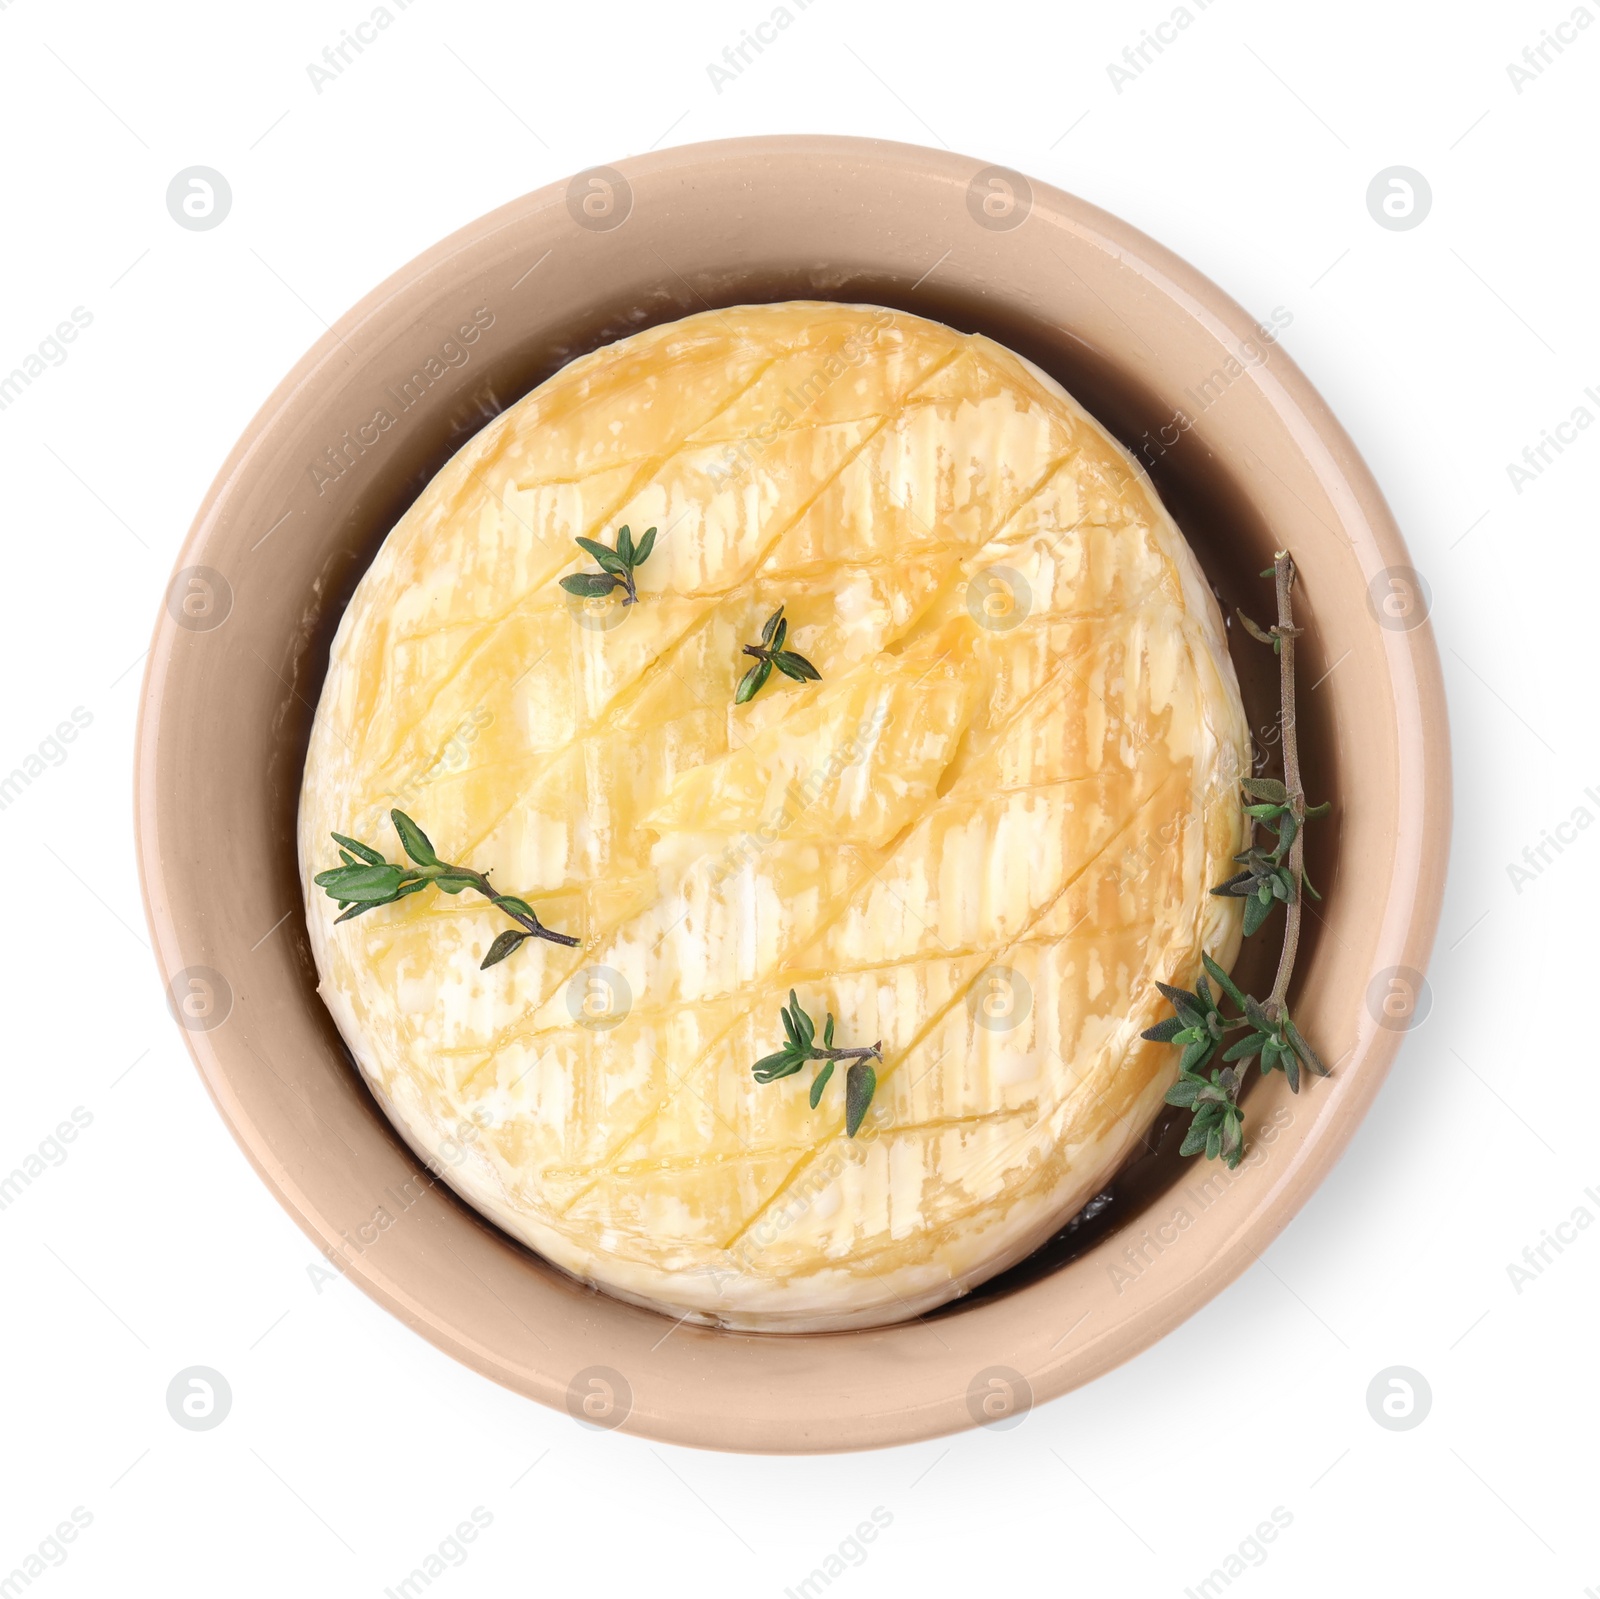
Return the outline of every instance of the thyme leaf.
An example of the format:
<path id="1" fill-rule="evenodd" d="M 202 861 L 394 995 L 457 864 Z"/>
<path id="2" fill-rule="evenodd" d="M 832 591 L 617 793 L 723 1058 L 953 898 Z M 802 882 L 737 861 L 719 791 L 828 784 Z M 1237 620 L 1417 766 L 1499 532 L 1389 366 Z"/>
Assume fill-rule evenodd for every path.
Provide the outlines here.
<path id="1" fill-rule="evenodd" d="M 877 1079 L 874 1062 L 882 1062 L 882 1040 L 870 1046 L 839 1048 L 834 1045 L 835 1020 L 831 1012 L 826 1014 L 821 1044 L 816 1043 L 816 1023 L 799 1003 L 795 990 L 790 991 L 788 1003 L 779 1011 L 786 1042 L 782 1049 L 755 1062 L 751 1071 L 759 1083 L 765 1084 L 799 1073 L 809 1060 L 825 1063 L 813 1079 L 809 1092 L 809 1105 L 815 1111 L 839 1060 L 852 1062 L 846 1072 L 846 1133 L 854 1138 L 875 1094 Z"/>
<path id="2" fill-rule="evenodd" d="M 432 886 L 454 895 L 469 888 L 485 896 L 519 926 L 502 932 L 491 945 L 479 969 L 487 969 L 509 957 L 528 938 L 539 938 L 570 947 L 580 945 L 581 939 L 545 928 L 527 901 L 519 896 L 500 894 L 491 884 L 488 873 L 444 862 L 421 827 L 405 813 L 395 808 L 389 814 L 404 851 L 414 865 L 388 862 L 377 849 L 337 832 L 331 835 L 340 848 L 343 865 L 317 874 L 313 880 L 342 908 L 339 923 Z"/>
<path id="3" fill-rule="evenodd" d="M 623 525 L 617 529 L 615 550 L 595 540 L 580 535 L 573 541 L 595 561 L 600 570 L 592 573 L 574 573 L 560 579 L 560 588 L 580 598 L 603 598 L 619 588 L 624 590 L 623 605 L 636 604 L 638 597 L 634 574 L 652 553 L 657 529 L 650 527 L 635 546 L 629 526 Z"/>
<path id="4" fill-rule="evenodd" d="M 809 660 L 796 652 L 784 648 L 788 627 L 782 604 L 763 625 L 760 644 L 743 646 L 742 653 L 756 658 L 756 664 L 746 671 L 736 690 L 735 704 L 744 704 L 753 698 L 767 682 L 774 668 L 796 682 L 821 681 L 821 673 Z"/>

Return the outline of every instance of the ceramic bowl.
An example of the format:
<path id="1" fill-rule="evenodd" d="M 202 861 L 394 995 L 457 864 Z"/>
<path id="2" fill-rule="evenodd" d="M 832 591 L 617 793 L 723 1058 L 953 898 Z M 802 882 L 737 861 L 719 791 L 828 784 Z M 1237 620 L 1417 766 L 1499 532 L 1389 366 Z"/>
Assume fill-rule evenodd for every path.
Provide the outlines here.
<path id="1" fill-rule="evenodd" d="M 1289 1221 L 1345 1148 L 1428 993 L 1422 974 L 1440 906 L 1450 826 L 1447 717 L 1425 593 L 1378 488 L 1341 427 L 1280 346 L 1284 313 L 1254 319 L 1195 270 L 1129 226 L 1066 193 L 961 155 L 875 141 L 789 136 L 713 143 L 644 156 L 534 192 L 473 223 L 403 268 L 339 321 L 277 388 L 222 467 L 190 532 L 156 626 L 143 693 L 136 776 L 137 837 L 156 960 L 187 1043 L 224 1119 L 262 1177 L 332 1264 L 437 1346 L 508 1387 L 597 1425 L 692 1445 L 754 1451 L 818 1451 L 889 1445 L 1013 1417 L 1139 1353 L 1230 1283 Z M 1295 998 L 1299 1024 L 1338 1063 L 1334 1076 L 1292 1097 L 1281 1074 L 1253 1082 L 1246 1102 L 1255 1144 L 1239 1171 L 1179 1160 L 1173 1119 L 1158 1123 L 1105 1202 L 1016 1269 L 934 1316 L 879 1330 L 820 1336 L 744 1335 L 674 1324 L 574 1282 L 489 1226 L 416 1162 L 365 1089 L 320 1001 L 296 883 L 295 816 L 304 750 L 333 632 L 354 585 L 398 515 L 467 437 L 567 361 L 617 337 L 709 307 L 796 297 L 881 303 L 991 335 L 1054 374 L 1142 458 L 1224 603 L 1271 612 L 1259 571 L 1285 546 L 1301 567 L 1300 736 L 1309 792 L 1336 802 L 1309 860 L 1325 899 L 1308 921 Z M 1235 658 L 1258 737 L 1277 738 L 1271 655 L 1233 629 Z"/>

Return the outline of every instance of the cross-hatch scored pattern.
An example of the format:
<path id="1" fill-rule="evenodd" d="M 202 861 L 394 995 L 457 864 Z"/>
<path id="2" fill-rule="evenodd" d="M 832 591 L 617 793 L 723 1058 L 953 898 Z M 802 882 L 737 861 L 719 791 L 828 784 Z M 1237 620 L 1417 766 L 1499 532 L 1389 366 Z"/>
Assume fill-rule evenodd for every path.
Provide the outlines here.
<path id="1" fill-rule="evenodd" d="M 582 948 L 531 942 L 486 974 L 476 967 L 504 919 L 483 902 L 425 893 L 336 928 L 314 889 L 307 901 L 325 997 L 381 1102 L 469 1200 L 550 1259 L 629 1298 L 736 1326 L 805 1328 L 889 1322 L 943 1301 L 1028 1252 L 1092 1192 L 1145 1128 L 1171 1078 L 1170 1054 L 1136 1037 L 1156 1014 L 1155 978 L 1192 979 L 1202 947 L 1230 962 L 1238 945 L 1237 905 L 1207 897 L 1239 843 L 1244 724 L 1214 602 L 1172 521 L 1111 438 L 1049 379 L 988 340 L 876 308 L 805 303 L 708 313 L 639 335 L 574 363 L 471 440 L 398 524 L 356 593 L 336 641 L 308 761 L 300 827 L 303 872 L 327 865 L 329 830 L 387 839 L 389 806 L 410 810 L 448 856 L 491 871 Z M 792 986 L 818 1023 L 831 1011 L 841 1044 L 883 1043 L 877 1095 L 858 1138 L 844 1138 L 842 1069 L 814 1113 L 806 1101 L 812 1072 L 757 1086 L 748 1068 L 782 1042 L 778 1012 Z M 572 538 L 612 540 L 618 525 L 661 529 L 634 607 L 569 600 L 557 579 L 589 565 Z M 822 683 L 775 678 L 746 706 L 732 701 L 764 619 L 782 603 L 792 646 L 819 666 Z M 627 1013 L 597 1028 L 583 1001 L 626 993 Z"/>

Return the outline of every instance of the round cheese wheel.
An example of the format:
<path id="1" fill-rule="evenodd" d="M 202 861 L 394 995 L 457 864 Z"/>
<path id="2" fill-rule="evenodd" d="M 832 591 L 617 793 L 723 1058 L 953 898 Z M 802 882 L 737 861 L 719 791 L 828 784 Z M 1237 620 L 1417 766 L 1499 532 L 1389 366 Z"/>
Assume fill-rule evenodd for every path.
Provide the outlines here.
<path id="1" fill-rule="evenodd" d="M 1130 1153 L 1175 1077 L 1177 1051 L 1138 1036 L 1167 1011 L 1154 982 L 1194 983 L 1203 949 L 1229 965 L 1239 942 L 1239 902 L 1209 895 L 1242 845 L 1246 727 L 1216 605 L 1183 538 L 1132 458 L 1056 382 L 991 340 L 880 307 L 788 302 L 711 311 L 634 335 L 573 362 L 484 428 L 439 473 L 388 536 L 338 627 L 304 772 L 299 852 L 321 992 L 373 1092 L 414 1151 L 480 1211 L 549 1261 L 630 1301 L 737 1329 L 824 1330 L 888 1323 L 928 1311 L 1023 1257 L 1072 1216 Z M 480 894 L 427 889 L 343 922 L 312 876 L 340 864 L 334 831 L 404 860 L 390 810 L 414 817 L 443 860 L 485 872 L 577 947 L 534 938 L 485 971 L 480 962 L 511 920 Z M 835 1049 L 877 1047 L 875 1092 L 853 1137 L 846 1126 L 852 1059 L 841 1058 L 811 1107 L 820 1060 L 766 1083 L 751 1068 L 784 1048 L 790 993 L 822 1042 L 831 1016 Z M 634 603 L 568 594 L 559 579 L 599 569 L 575 537 L 615 546 L 624 525 L 635 547 L 655 527 Z M 787 640 L 821 681 L 773 674 L 745 704 L 735 692 L 779 606 Z"/>

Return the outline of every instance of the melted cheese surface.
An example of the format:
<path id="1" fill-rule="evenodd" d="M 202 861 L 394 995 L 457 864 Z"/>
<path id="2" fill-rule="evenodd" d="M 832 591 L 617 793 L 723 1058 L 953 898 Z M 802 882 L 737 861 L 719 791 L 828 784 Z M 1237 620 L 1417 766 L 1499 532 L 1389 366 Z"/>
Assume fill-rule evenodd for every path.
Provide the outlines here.
<path id="1" fill-rule="evenodd" d="M 308 754 L 300 815 L 301 872 L 322 994 L 375 1094 L 414 1149 L 497 1224 L 563 1268 L 636 1302 L 740 1328 L 808 1330 L 891 1323 L 951 1299 L 1031 1251 L 1093 1195 L 1147 1127 L 1175 1075 L 1176 1051 L 1137 1036 L 1167 1011 L 1154 980 L 1193 984 L 1202 947 L 1229 965 L 1239 944 L 1239 902 L 1208 895 L 1243 843 L 1236 777 L 1248 769 L 1246 727 L 1215 604 L 1174 523 L 1122 448 L 1053 381 L 992 341 L 880 308 L 803 302 L 708 312 L 633 336 L 572 363 L 481 431 L 440 472 L 383 543 L 340 624 Z M 344 924 L 311 876 L 337 863 L 335 829 L 402 858 L 389 807 L 414 816 L 445 859 L 486 870 L 582 948 L 532 940 L 487 973 L 478 964 L 508 919 L 478 896 L 428 890 Z M 806 1097 L 815 1069 L 759 1086 L 749 1067 L 783 1045 L 779 1011 L 792 987 L 818 1024 L 831 1011 L 843 1046 L 883 1041 L 877 1094 L 855 1139 L 844 1136 L 844 1063 L 813 1112 Z M 617 526 L 660 529 L 633 607 L 570 598 L 557 579 L 594 566 L 571 542 L 579 533 L 613 545 Z M 779 603 L 820 684 L 774 676 L 744 707 L 733 696 L 763 623 Z"/>

